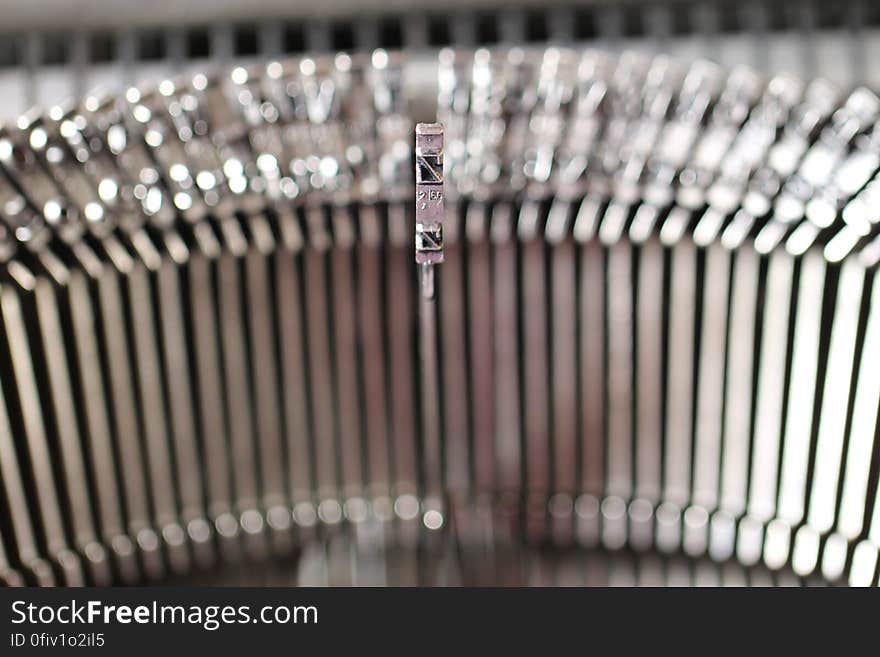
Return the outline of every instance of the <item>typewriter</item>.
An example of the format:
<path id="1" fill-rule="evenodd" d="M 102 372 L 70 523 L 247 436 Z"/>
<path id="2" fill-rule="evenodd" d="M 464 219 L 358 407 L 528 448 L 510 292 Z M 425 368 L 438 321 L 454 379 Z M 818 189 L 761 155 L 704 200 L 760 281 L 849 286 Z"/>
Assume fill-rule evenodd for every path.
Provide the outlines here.
<path id="1" fill-rule="evenodd" d="M 6 585 L 244 584 L 257 585 L 877 585 L 880 542 L 880 279 L 880 98 L 873 92 L 874 10 L 867 4 L 625 3 L 550 7 L 453 6 L 450 17 L 409 12 L 309 18 L 267 5 L 259 21 L 199 14 L 167 29 L 144 26 L 132 8 L 128 28 L 35 32 L 0 57 L 0 87 L 10 91 L 9 116 L 0 129 L 0 573 Z"/>

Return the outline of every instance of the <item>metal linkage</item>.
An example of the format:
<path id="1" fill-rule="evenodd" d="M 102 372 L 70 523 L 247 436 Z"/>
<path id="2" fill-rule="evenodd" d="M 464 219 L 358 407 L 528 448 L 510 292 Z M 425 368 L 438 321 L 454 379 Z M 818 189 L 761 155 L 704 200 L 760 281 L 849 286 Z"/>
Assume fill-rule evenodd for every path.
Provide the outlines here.
<path id="1" fill-rule="evenodd" d="M 426 554 L 453 539 L 456 557 L 432 579 L 471 582 L 470 560 L 504 562 L 502 543 L 620 548 L 722 562 L 833 582 L 876 583 L 880 551 L 877 489 L 877 339 L 880 249 L 880 100 L 865 88 L 841 98 L 832 84 L 723 68 L 701 60 L 682 67 L 673 57 L 556 47 L 443 50 L 432 67 L 394 52 L 316 56 L 233 68 L 228 75 L 197 73 L 25 116 L 0 130 L 0 495 L 9 522 L 1 523 L 0 576 L 12 583 L 68 584 L 147 581 L 288 555 L 303 547 L 301 582 L 413 582 L 421 566 L 411 550 L 388 560 L 385 546 L 422 544 Z M 412 123 L 415 105 L 443 123 Z M 720 577 L 713 565 L 692 576 L 701 582 Z M 363 566 L 344 568 L 352 549 L 363 556 Z M 436 107 L 425 98 L 436 69 Z"/>
<path id="2" fill-rule="evenodd" d="M 415 156 L 416 212 L 415 258 L 420 270 L 420 284 L 422 296 L 429 298 L 434 296 L 434 278 L 433 265 L 443 263 L 443 239 L 442 226 L 444 210 L 443 133 L 443 126 L 438 123 L 419 123 L 415 129 L 416 141 Z"/>

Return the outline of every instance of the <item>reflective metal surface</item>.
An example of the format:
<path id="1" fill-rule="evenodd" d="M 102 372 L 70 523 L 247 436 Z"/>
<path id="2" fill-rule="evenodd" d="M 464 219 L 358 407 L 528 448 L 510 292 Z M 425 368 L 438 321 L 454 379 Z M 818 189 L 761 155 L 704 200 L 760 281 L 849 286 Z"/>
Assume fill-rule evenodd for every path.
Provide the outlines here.
<path id="1" fill-rule="evenodd" d="M 660 56 L 576 48 L 449 49 L 416 60 L 386 50 L 274 61 L 210 75 L 201 72 L 28 114 L 0 131 L 0 508 L 0 571 L 7 582 L 75 585 L 169 581 L 355 584 L 876 584 L 880 528 L 878 430 L 880 327 L 880 215 L 876 211 L 880 99 L 865 87 L 841 94 L 832 84 Z"/>

